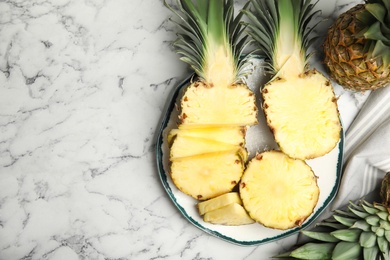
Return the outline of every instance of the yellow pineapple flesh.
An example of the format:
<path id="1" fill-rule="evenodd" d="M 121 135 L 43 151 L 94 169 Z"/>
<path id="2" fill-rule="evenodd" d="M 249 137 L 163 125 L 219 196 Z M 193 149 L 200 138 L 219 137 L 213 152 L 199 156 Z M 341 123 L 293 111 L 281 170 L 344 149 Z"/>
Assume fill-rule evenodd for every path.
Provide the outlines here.
<path id="1" fill-rule="evenodd" d="M 204 201 L 198 203 L 197 206 L 200 215 L 204 215 L 206 213 L 226 206 L 233 203 L 238 203 L 236 204 L 242 205 L 242 202 L 238 192 L 231 192 L 224 194 L 214 198 Z"/>
<path id="2" fill-rule="evenodd" d="M 209 85 L 200 81 L 198 81 L 189 86 L 185 92 L 181 101 L 181 112 L 180 116 L 181 124 L 189 126 L 196 127 L 207 125 L 234 126 L 242 126 L 253 125 L 257 123 L 257 110 L 255 96 L 251 90 L 245 84 L 235 84 L 227 86 L 215 85 Z"/>
<path id="3" fill-rule="evenodd" d="M 270 127 L 281 150 L 291 157 L 305 160 L 322 156 L 332 150 L 337 144 L 340 138 L 341 126 L 335 96 L 329 81 L 318 71 L 313 70 L 296 77 L 291 77 L 288 79 L 277 78 L 265 86 L 262 91 L 264 100 L 263 106 L 266 117 L 267 123 Z"/>
<path id="4" fill-rule="evenodd" d="M 244 170 L 244 161 L 242 155 L 242 149 L 238 150 L 234 150 L 221 152 L 216 152 L 185 157 L 178 158 L 171 161 L 171 177 L 173 182 L 182 192 L 199 200 L 205 200 L 210 199 L 231 191 L 237 184 L 239 182 Z"/>
<path id="5" fill-rule="evenodd" d="M 194 128 L 186 129 L 185 125 L 179 125 L 179 129 L 173 129 L 169 132 L 168 137 L 168 141 L 170 144 L 175 136 L 185 136 L 201 138 L 209 139 L 214 140 L 219 142 L 223 142 L 233 144 L 237 144 L 243 146 L 245 145 L 245 141 L 246 127 L 243 126 L 239 127 L 222 127 L 214 126 L 198 128 Z"/>
<path id="6" fill-rule="evenodd" d="M 233 226 L 243 225 L 255 223 L 255 221 L 250 217 L 246 211 L 240 204 L 236 203 L 232 203 L 225 206 L 217 209 L 206 213 L 203 218 L 205 222 L 209 222 L 209 223 L 222 225 Z"/>
<path id="7" fill-rule="evenodd" d="M 252 218 L 266 227 L 283 230 L 299 226 L 311 215 L 318 201 L 319 195 L 319 188 L 317 184 L 317 178 L 310 167 L 303 160 L 293 159 L 279 151 L 266 151 L 255 156 L 249 163 L 245 171 L 240 184 L 240 194 L 244 207 Z"/>
<path id="8" fill-rule="evenodd" d="M 170 149 L 170 159 L 173 160 L 177 158 L 190 156 L 214 152 L 227 151 L 235 149 L 239 149 L 239 144 L 235 144 L 237 145 L 221 142 L 215 141 L 211 139 L 183 136 L 177 136 L 174 141 Z"/>

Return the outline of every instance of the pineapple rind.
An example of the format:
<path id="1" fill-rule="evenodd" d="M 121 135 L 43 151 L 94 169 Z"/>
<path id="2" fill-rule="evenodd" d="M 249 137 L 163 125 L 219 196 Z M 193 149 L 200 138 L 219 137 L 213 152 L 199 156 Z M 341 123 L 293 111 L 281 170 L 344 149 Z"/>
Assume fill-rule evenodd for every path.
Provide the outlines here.
<path id="1" fill-rule="evenodd" d="M 242 177 L 240 187 L 240 195 L 245 208 L 253 219 L 267 227 L 277 229 L 285 230 L 302 224 L 313 211 L 318 201 L 319 195 L 319 188 L 317 184 L 317 179 L 312 170 L 304 161 L 291 158 L 279 151 L 268 151 L 257 155 L 249 163 Z"/>
<path id="2" fill-rule="evenodd" d="M 203 218 L 205 222 L 208 222 L 214 224 L 233 226 L 243 225 L 255 223 L 255 221 L 250 217 L 246 211 L 240 204 L 236 203 L 231 203 L 226 206 L 210 211 L 205 214 Z"/>
<path id="3" fill-rule="evenodd" d="M 198 203 L 197 206 L 200 215 L 204 215 L 206 213 L 226 206 L 233 203 L 238 203 L 236 204 L 242 205 L 242 202 L 238 192 L 230 192 L 225 194 L 224 194 L 214 198 Z"/>
<path id="4" fill-rule="evenodd" d="M 337 144 L 340 138 L 341 125 L 339 115 L 336 98 L 332 87 L 330 81 L 323 76 L 320 72 L 313 70 L 300 76 L 286 80 L 282 79 L 276 79 L 265 86 L 262 92 L 264 100 L 263 106 L 267 121 L 281 150 L 292 158 L 303 159 L 301 160 L 316 158 L 324 155 L 331 151 Z"/>
<path id="5" fill-rule="evenodd" d="M 171 161 L 171 178 L 176 187 L 184 193 L 191 196 L 196 199 L 201 200 L 205 200 L 210 199 L 231 191 L 238 183 L 243 173 L 245 160 L 242 157 L 242 149 L 236 150 L 203 154 L 193 156 L 178 158 Z"/>

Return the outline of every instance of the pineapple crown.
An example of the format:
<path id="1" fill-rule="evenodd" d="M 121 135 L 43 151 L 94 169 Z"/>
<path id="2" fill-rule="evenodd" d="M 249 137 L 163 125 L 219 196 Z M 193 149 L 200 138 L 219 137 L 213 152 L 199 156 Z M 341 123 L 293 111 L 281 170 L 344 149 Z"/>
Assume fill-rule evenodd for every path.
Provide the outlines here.
<path id="1" fill-rule="evenodd" d="M 368 40 L 366 43 L 365 47 L 368 53 L 370 53 L 372 58 L 382 57 L 383 62 L 386 67 L 390 65 L 390 0 L 367 0 L 365 4 L 365 11 L 357 15 L 357 19 L 363 23 L 364 27 L 358 34 L 358 36 L 362 36 Z"/>
<path id="2" fill-rule="evenodd" d="M 191 0 L 176 0 L 177 4 L 177 10 L 168 5 L 165 0 L 164 3 L 180 20 L 175 22 L 181 30 L 177 35 L 178 37 L 174 44 L 177 53 L 181 56 L 180 59 L 190 65 L 197 75 L 199 77 L 206 82 L 214 84 L 217 81 L 229 84 L 237 83 L 250 73 L 248 60 L 250 55 L 244 55 L 243 51 L 249 42 L 247 40 L 248 36 L 241 37 L 244 31 L 244 27 L 241 22 L 242 14 L 234 15 L 234 4 L 233 0 L 198 0 L 194 2 Z M 221 77 L 225 77 L 222 81 Z"/>
<path id="3" fill-rule="evenodd" d="M 308 66 L 308 61 L 313 52 L 307 52 L 310 47 L 318 37 L 311 37 L 311 33 L 319 23 L 318 22 L 309 28 L 309 24 L 319 11 L 312 11 L 317 2 L 312 5 L 311 0 L 252 0 L 247 3 L 243 10 L 249 20 L 248 27 L 249 31 L 248 34 L 252 37 L 259 47 L 258 51 L 266 57 L 269 61 L 268 68 L 273 74 L 280 73 L 281 70 L 288 71 L 294 71 L 295 74 L 305 72 Z"/>

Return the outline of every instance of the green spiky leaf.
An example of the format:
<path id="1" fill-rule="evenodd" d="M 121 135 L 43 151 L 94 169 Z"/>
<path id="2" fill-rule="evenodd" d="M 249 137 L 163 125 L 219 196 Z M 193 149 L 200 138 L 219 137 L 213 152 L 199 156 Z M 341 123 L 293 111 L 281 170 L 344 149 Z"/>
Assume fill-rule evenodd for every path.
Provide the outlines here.
<path id="1" fill-rule="evenodd" d="M 235 16 L 233 0 L 216 0 L 212 1 L 202 0 L 176 0 L 176 8 L 172 7 L 164 0 L 164 4 L 175 14 L 178 19 L 173 21 L 177 24 L 179 31 L 177 39 L 173 44 L 182 61 L 187 62 L 197 75 L 206 82 L 210 83 L 223 77 L 220 74 L 222 70 L 228 84 L 240 82 L 251 72 L 249 63 L 250 53 L 246 54 L 244 50 L 250 42 L 247 37 L 243 35 L 245 27 L 241 21 L 243 14 L 239 14 Z M 220 64 L 226 64 L 218 70 Z"/>
<path id="2" fill-rule="evenodd" d="M 312 31 L 319 23 L 309 26 L 320 11 L 313 11 L 315 5 L 309 0 L 277 0 L 273 1 L 263 0 L 252 0 L 249 5 L 245 7 L 243 11 L 249 20 L 248 29 L 248 33 L 258 45 L 259 51 L 267 57 L 270 65 L 269 70 L 274 74 L 282 74 L 291 71 L 298 71 L 297 74 L 304 72 L 307 68 L 308 64 L 308 60 L 311 54 L 308 50 L 314 42 L 316 38 L 312 36 Z"/>

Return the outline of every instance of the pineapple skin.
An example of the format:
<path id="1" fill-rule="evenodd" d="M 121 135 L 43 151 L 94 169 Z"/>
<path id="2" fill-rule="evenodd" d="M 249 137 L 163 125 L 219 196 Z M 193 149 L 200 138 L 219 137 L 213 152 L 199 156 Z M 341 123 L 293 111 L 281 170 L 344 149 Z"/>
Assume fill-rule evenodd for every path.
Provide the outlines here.
<path id="1" fill-rule="evenodd" d="M 363 4 L 359 4 L 339 16 L 332 26 L 328 30 L 326 38 L 323 44 L 324 56 L 325 54 L 324 62 L 330 73 L 331 78 L 345 88 L 355 91 L 362 91 L 378 89 L 387 85 L 390 83 L 390 66 L 384 66 L 382 58 L 368 58 L 364 48 L 366 40 L 363 36 L 355 36 L 363 27 L 362 23 L 358 21 L 356 17 L 359 13 L 364 12 L 365 8 Z"/>
<path id="2" fill-rule="evenodd" d="M 244 207 L 248 212 L 252 219 L 266 227 L 281 230 L 286 230 L 297 226 L 301 226 L 306 219 L 312 214 L 319 198 L 320 191 L 317 182 L 317 178 L 310 167 L 304 161 L 296 159 L 292 159 L 280 151 L 270 150 L 256 155 L 249 163 L 242 177 L 239 189 L 240 194 Z"/>

